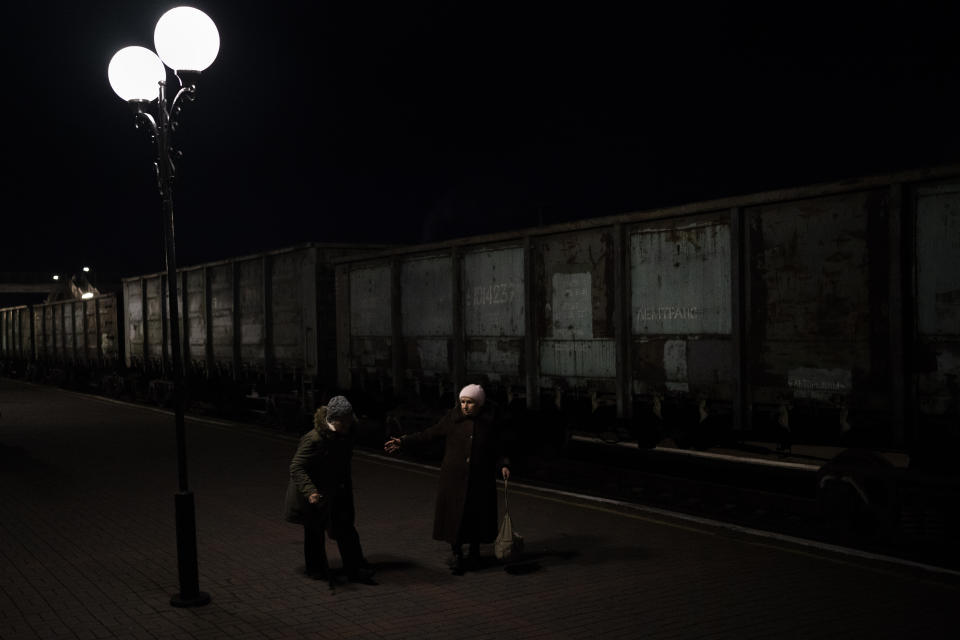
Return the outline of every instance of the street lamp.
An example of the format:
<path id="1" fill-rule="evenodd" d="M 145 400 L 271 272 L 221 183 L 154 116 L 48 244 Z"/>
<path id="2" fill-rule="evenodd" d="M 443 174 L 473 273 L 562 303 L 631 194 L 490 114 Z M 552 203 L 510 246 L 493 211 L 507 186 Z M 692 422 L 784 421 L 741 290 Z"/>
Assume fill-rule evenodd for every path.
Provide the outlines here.
<path id="1" fill-rule="evenodd" d="M 176 128 L 183 103 L 194 101 L 199 74 L 214 61 L 219 49 L 219 34 L 212 20 L 202 12 L 192 7 L 177 7 L 166 12 L 157 23 L 154 34 L 156 53 L 143 47 L 132 46 L 121 49 L 111 59 L 108 69 L 108 78 L 114 91 L 134 109 L 136 128 L 145 127 L 156 145 L 156 170 L 164 220 L 164 244 L 168 286 L 179 488 L 175 498 L 178 568 L 180 592 L 171 597 L 172 606 L 201 606 L 210 602 L 210 595 L 199 590 L 197 557 L 195 508 L 193 494 L 188 490 L 184 417 L 183 376 L 178 304 L 172 192 L 174 161 L 180 154 L 171 151 L 171 137 Z M 166 91 L 166 70 L 164 64 L 170 67 L 178 78 L 180 88 L 168 106 Z M 150 111 L 156 102 L 156 119 Z"/>

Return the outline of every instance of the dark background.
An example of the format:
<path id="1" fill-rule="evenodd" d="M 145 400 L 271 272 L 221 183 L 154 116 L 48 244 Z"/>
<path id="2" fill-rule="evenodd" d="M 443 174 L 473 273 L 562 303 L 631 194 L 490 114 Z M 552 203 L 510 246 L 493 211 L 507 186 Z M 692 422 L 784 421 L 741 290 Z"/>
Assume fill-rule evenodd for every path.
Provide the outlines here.
<path id="1" fill-rule="evenodd" d="M 176 142 L 184 151 L 174 197 L 180 266 L 306 242 L 418 242 L 532 226 L 725 196 L 960 161 L 960 48 L 958 3 L 876 3 L 827 7 L 811 3 L 668 3 L 379 2 L 277 1 L 193 2 L 215 20 L 222 39 L 219 57 L 201 79 L 199 100 L 185 112 Z M 115 50 L 134 43 L 152 48 L 153 25 L 163 12 L 179 3 L 148 1 L 21 3 L 5 7 L 5 171 L 0 271 L 71 271 L 87 263 L 99 273 L 127 276 L 161 271 L 160 209 L 149 144 L 107 82 L 106 67 Z"/>

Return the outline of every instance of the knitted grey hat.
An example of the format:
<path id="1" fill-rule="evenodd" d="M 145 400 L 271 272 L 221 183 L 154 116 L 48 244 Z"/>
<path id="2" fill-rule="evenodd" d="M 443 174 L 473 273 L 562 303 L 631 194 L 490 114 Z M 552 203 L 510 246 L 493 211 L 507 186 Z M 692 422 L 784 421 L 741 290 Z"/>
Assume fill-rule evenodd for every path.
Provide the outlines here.
<path id="1" fill-rule="evenodd" d="M 326 414 L 327 420 L 333 420 L 347 418 L 351 417 L 353 413 L 353 408 L 349 401 L 342 395 L 338 395 L 331 398 L 327 403 L 327 412 Z"/>

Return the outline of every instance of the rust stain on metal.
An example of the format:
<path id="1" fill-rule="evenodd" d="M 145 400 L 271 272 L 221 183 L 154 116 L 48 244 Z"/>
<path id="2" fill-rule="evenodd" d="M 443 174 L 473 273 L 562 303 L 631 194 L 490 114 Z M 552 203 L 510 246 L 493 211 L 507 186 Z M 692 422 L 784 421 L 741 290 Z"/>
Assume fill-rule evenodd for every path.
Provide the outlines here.
<path id="1" fill-rule="evenodd" d="M 452 304 L 452 265 L 450 256 L 405 261 L 401 265 L 401 318 L 402 332 L 404 336 L 449 336 L 453 331 Z"/>
<path id="2" fill-rule="evenodd" d="M 630 247 L 632 330 L 635 335 L 696 334 L 729 334 L 731 330 L 730 236 L 728 224 L 711 224 L 682 229 L 644 228 L 631 234 Z"/>
<path id="3" fill-rule="evenodd" d="M 960 183 L 920 189 L 917 199 L 917 278 L 918 330 L 925 335 L 960 336 Z"/>
<path id="4" fill-rule="evenodd" d="M 391 307 L 391 273 L 389 265 L 373 267 L 356 269 L 350 272 L 350 296 L 351 336 L 392 336 Z"/>

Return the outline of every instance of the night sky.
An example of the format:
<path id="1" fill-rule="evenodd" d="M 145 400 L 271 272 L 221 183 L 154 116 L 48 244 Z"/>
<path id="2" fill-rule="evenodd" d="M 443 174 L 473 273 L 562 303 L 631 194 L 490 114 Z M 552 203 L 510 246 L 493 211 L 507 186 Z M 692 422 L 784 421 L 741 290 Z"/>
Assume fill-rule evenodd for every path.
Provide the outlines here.
<path id="1" fill-rule="evenodd" d="M 193 2 L 212 17 L 221 33 L 221 53 L 201 80 L 199 100 L 185 111 L 175 143 L 183 150 L 175 196 L 178 259 L 181 266 L 306 242 L 419 242 L 554 223 L 725 196 L 960 161 L 960 47 L 958 2 L 925 11 L 915 3 L 872 3 L 842 11 L 809 3 L 767 3 L 731 9 L 719 3 L 644 3 L 398 2 L 246 1 Z M 65 271 L 89 264 L 102 273 L 130 276 L 161 270 L 160 205 L 154 181 L 152 148 L 106 80 L 106 67 L 115 50 L 134 43 L 152 48 L 153 26 L 171 1 L 89 1 L 5 5 L 5 157 L 1 271 Z"/>

